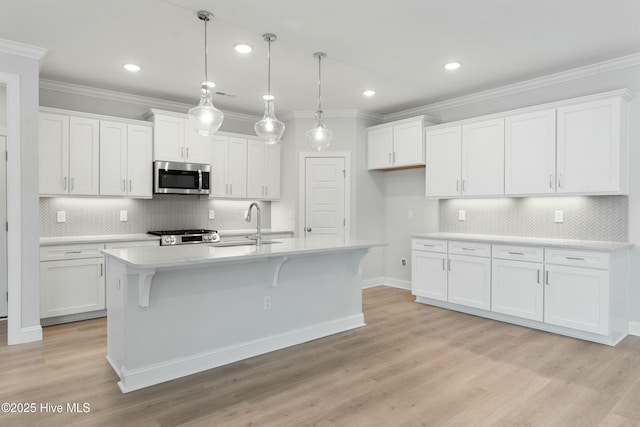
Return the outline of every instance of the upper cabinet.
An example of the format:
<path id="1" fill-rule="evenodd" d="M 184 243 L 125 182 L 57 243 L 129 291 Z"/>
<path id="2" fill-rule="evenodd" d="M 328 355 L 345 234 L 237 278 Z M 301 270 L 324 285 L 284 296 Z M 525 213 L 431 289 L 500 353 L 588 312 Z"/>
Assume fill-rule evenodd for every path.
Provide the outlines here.
<path id="1" fill-rule="evenodd" d="M 628 194 L 628 103 L 631 93 L 626 89 L 590 96 L 438 126 L 426 129 L 426 196 L 437 198 L 476 196 L 514 195 L 519 196 L 557 194 L 577 195 Z"/>
<path id="2" fill-rule="evenodd" d="M 210 162 L 212 168 L 211 181 L 211 189 L 210 198 L 247 198 L 247 139 L 243 138 L 214 134 L 212 144 Z"/>
<path id="3" fill-rule="evenodd" d="M 423 132 L 424 125 L 433 123 L 427 121 L 424 115 L 412 118 L 375 126 L 368 127 L 368 170 L 382 170 L 417 167 L 425 166 L 425 154 Z"/>
<path id="4" fill-rule="evenodd" d="M 247 167 L 247 198 L 262 200 L 276 200 L 280 198 L 280 157 L 281 149 L 279 144 L 267 144 L 258 140 L 248 140 Z"/>
<path id="5" fill-rule="evenodd" d="M 144 117 L 152 120 L 154 124 L 154 129 L 153 160 L 199 163 L 209 164 L 209 147 L 211 138 L 200 135 L 191 125 L 188 120 L 186 115 L 182 114 L 151 109 Z"/>
<path id="6" fill-rule="evenodd" d="M 98 195 L 99 189 L 99 120 L 83 117 L 76 117 L 65 114 L 41 113 L 39 119 L 39 173 L 40 195 Z"/>

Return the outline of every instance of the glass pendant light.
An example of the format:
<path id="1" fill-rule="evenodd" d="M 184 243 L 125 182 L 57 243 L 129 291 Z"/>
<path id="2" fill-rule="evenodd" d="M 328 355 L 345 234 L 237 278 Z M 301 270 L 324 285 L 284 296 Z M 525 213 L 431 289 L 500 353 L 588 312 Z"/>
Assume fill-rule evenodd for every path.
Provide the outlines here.
<path id="1" fill-rule="evenodd" d="M 199 105 L 190 109 L 188 113 L 188 118 L 193 127 L 203 136 L 209 136 L 216 132 L 222 123 L 224 116 L 223 112 L 214 107 L 212 102 L 213 88 L 213 84 L 208 81 L 207 56 L 207 23 L 214 15 L 210 12 L 202 10 L 197 13 L 198 18 L 204 22 L 204 66 L 205 71 L 204 80 L 201 85 L 201 97 Z"/>
<path id="2" fill-rule="evenodd" d="M 263 34 L 264 40 L 268 42 L 268 93 L 263 97 L 264 101 L 264 115 L 262 119 L 255 123 L 254 129 L 258 137 L 266 144 L 275 144 L 279 142 L 284 132 L 285 128 L 285 124 L 277 119 L 274 112 L 274 98 L 271 94 L 270 87 L 271 49 L 271 43 L 276 40 L 276 35 L 269 33 Z"/>
<path id="3" fill-rule="evenodd" d="M 309 143 L 312 148 L 318 151 L 321 151 L 325 149 L 329 146 L 333 136 L 333 134 L 330 130 L 326 128 L 324 121 L 324 115 L 321 104 L 321 60 L 327 55 L 323 52 L 317 52 L 312 55 L 318 59 L 318 109 L 315 114 L 315 120 L 314 127 L 307 131 L 306 135 Z"/>

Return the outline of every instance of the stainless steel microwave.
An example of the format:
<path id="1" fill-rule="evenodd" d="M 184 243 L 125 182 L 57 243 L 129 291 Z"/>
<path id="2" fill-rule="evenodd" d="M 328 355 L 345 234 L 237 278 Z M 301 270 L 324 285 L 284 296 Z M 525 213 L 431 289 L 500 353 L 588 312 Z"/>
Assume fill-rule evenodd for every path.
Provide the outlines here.
<path id="1" fill-rule="evenodd" d="M 205 195 L 210 194 L 210 181 L 211 165 L 207 164 L 185 163 L 180 162 L 154 161 L 154 193 L 159 194 L 188 194 Z"/>

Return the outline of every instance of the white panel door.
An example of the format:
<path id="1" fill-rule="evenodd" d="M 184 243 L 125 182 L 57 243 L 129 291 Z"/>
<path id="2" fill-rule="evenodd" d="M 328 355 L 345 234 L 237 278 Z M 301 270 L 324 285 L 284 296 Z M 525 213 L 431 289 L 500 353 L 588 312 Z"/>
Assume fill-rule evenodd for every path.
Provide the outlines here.
<path id="1" fill-rule="evenodd" d="M 457 196 L 461 194 L 461 126 L 453 126 L 453 127 L 435 130 L 426 132 L 426 197 L 446 197 Z"/>
<path id="2" fill-rule="evenodd" d="M 153 185 L 152 180 L 152 127 L 136 125 L 128 125 L 127 130 L 127 194 L 131 197 L 152 197 L 152 189 Z"/>
<path id="3" fill-rule="evenodd" d="M 251 199 L 256 199 L 260 200 L 265 198 L 265 146 L 264 142 L 259 140 L 248 140 L 247 145 L 247 197 Z"/>
<path id="4" fill-rule="evenodd" d="M 558 148 L 557 155 L 558 193 L 582 193 L 613 192 L 620 191 L 620 172 L 621 112 L 620 99 L 608 99 L 558 108 L 557 138 Z"/>
<path id="5" fill-rule="evenodd" d="M 7 220 L 7 211 L 6 184 L 7 180 L 6 169 L 6 157 L 4 153 L 6 152 L 6 136 L 0 136 L 0 153 L 3 157 L 0 160 L 0 317 L 6 317 L 8 313 L 7 297 L 8 285 L 7 244 L 7 234 L 5 225 Z"/>
<path id="6" fill-rule="evenodd" d="M 154 129 L 153 160 L 168 161 L 184 161 L 185 120 L 183 118 L 168 116 L 154 115 Z"/>
<path id="7" fill-rule="evenodd" d="M 368 149 L 368 169 L 382 169 L 392 167 L 393 135 L 393 131 L 392 126 L 382 128 L 368 131 L 367 145 Z"/>
<path id="8" fill-rule="evenodd" d="M 228 197 L 228 185 L 227 178 L 229 151 L 229 138 L 225 136 L 215 135 L 213 137 L 210 153 L 211 175 L 210 183 L 211 189 L 210 194 L 210 198 L 219 197 Z"/>
<path id="9" fill-rule="evenodd" d="M 447 301 L 447 271 L 446 267 L 447 253 L 440 253 L 420 251 L 413 250 L 412 255 L 412 294 L 417 296 L 439 300 L 443 301 Z"/>
<path id="10" fill-rule="evenodd" d="M 495 119 L 462 126 L 462 195 L 504 195 L 504 119 Z"/>
<path id="11" fill-rule="evenodd" d="M 519 261 L 496 259 L 492 260 L 492 269 L 491 310 L 495 312 L 538 321 L 543 321 L 544 287 L 542 282 L 543 264 Z"/>
<path id="12" fill-rule="evenodd" d="M 69 188 L 69 116 L 65 115 L 45 113 L 40 113 L 39 118 L 39 190 L 40 194 L 49 195 L 59 195 L 68 194 Z"/>
<path id="13" fill-rule="evenodd" d="M 393 165 L 396 167 L 421 165 L 425 165 L 425 151 L 424 146 L 422 120 L 411 123 L 407 123 L 393 126 Z"/>
<path id="14" fill-rule="evenodd" d="M 609 270 L 599 270 L 586 268 L 552 265 L 547 264 L 546 269 L 544 305 L 544 319 L 545 323 L 601 334 L 609 334 Z"/>
<path id="15" fill-rule="evenodd" d="M 448 302 L 486 310 L 490 310 L 491 306 L 491 262 L 490 258 L 486 258 L 460 255 L 449 255 L 448 296 Z"/>
<path id="16" fill-rule="evenodd" d="M 191 124 L 188 120 L 185 120 L 185 138 L 184 161 L 194 163 L 202 163 L 209 164 L 209 152 L 211 141 L 211 137 L 201 135 Z"/>
<path id="17" fill-rule="evenodd" d="M 127 194 L 127 188 L 126 184 L 127 176 L 127 125 L 122 123 L 105 121 L 100 121 L 100 169 L 100 195 L 113 196 L 122 196 Z"/>
<path id="18" fill-rule="evenodd" d="M 76 117 L 71 116 L 69 120 L 69 194 L 78 195 L 99 195 L 99 120 Z"/>
<path id="19" fill-rule="evenodd" d="M 247 140 L 242 138 L 229 137 L 229 150 L 227 179 L 229 184 L 228 197 L 235 198 L 247 198 Z"/>
<path id="20" fill-rule="evenodd" d="M 305 171 L 305 236 L 329 236 L 344 239 L 346 222 L 345 213 L 345 158 L 306 158 Z"/>
<path id="21" fill-rule="evenodd" d="M 281 169 L 281 145 L 279 144 L 265 145 L 265 198 L 269 200 L 276 200 L 280 199 Z"/>
<path id="22" fill-rule="evenodd" d="M 505 194 L 544 194 L 555 193 L 556 149 L 556 109 L 550 109 L 521 115 L 506 117 L 505 122 Z"/>

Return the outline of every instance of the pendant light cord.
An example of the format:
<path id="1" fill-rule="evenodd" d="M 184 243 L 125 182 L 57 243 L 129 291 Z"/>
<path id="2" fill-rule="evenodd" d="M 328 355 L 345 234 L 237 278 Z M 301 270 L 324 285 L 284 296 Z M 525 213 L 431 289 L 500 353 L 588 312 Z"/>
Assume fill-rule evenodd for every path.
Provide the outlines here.
<path id="1" fill-rule="evenodd" d="M 322 55 L 318 55 L 318 111 L 322 111 L 321 102 L 321 65 Z"/>
<path id="2" fill-rule="evenodd" d="M 271 100 L 270 82 L 271 64 L 271 38 L 268 38 L 268 95 L 268 99 Z"/>
<path id="3" fill-rule="evenodd" d="M 204 81 L 208 88 L 208 66 L 207 68 L 208 60 L 208 56 L 207 35 L 207 24 L 209 19 L 208 15 L 204 20 L 203 18 L 204 24 L 204 44 L 205 48 L 204 50 L 205 56 L 204 54 L 205 62 L 204 66 L 205 74 L 205 79 Z"/>

